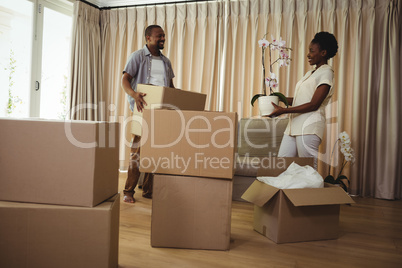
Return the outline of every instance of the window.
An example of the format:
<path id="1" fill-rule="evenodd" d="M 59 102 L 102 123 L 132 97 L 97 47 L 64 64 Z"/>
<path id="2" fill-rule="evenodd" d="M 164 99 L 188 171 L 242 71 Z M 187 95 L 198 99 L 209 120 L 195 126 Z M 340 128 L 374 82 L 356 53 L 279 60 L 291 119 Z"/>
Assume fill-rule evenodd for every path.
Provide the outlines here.
<path id="1" fill-rule="evenodd" d="M 0 0 L 0 58 L 0 116 L 21 117 L 38 117 L 52 119 L 64 119 L 68 109 L 68 98 L 67 85 L 70 73 L 70 63 L 73 4 L 66 0 Z"/>

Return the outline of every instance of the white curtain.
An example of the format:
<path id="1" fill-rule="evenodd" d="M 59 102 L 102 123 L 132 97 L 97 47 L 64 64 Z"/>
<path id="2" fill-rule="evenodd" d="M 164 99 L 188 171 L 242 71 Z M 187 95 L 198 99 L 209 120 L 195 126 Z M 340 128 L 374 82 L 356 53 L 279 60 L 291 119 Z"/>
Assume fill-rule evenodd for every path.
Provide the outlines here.
<path id="1" fill-rule="evenodd" d="M 72 96 L 92 96 L 93 103 L 98 105 L 97 113 L 107 120 L 120 121 L 123 129 L 121 154 L 122 166 L 126 163 L 129 139 L 128 122 L 130 114 L 124 91 L 120 88 L 120 79 L 128 55 L 145 44 L 144 30 L 148 24 L 160 24 L 165 31 L 166 39 L 164 54 L 171 59 L 176 76 L 174 82 L 176 87 L 207 94 L 207 110 L 236 111 L 240 118 L 258 115 L 258 108 L 250 105 L 251 96 L 262 91 L 261 50 L 256 43 L 268 32 L 267 39 L 282 37 L 292 49 L 291 55 L 292 61 L 290 67 L 274 68 L 279 77 L 279 90 L 286 95 L 293 96 L 296 83 L 310 67 L 306 59 L 309 43 L 317 31 L 328 31 L 334 33 L 339 43 L 339 53 L 328 62 L 335 70 L 335 93 L 327 109 L 327 130 L 320 149 L 319 171 L 323 176 L 327 176 L 330 153 L 340 131 L 346 131 L 352 138 L 352 147 L 356 153 L 356 162 L 352 165 L 347 165 L 343 173 L 351 179 L 351 194 L 388 199 L 401 198 L 401 181 L 402 169 L 400 164 L 402 145 L 398 138 L 401 128 L 402 109 L 398 105 L 402 99 L 400 91 L 401 81 L 401 0 L 231 0 L 197 2 L 101 10 L 99 14 L 101 33 L 98 44 L 101 48 L 99 60 L 101 70 L 92 71 L 86 67 L 92 57 L 81 58 L 82 63 L 73 66 L 73 72 L 84 77 L 73 85 Z M 83 31 L 88 25 L 81 24 L 81 31 L 76 30 L 76 39 L 87 38 Z M 339 157 L 332 162 L 334 174 L 339 171 L 341 158 Z M 89 7 L 79 2 L 76 14 Z M 94 79 L 92 85 L 92 95 L 88 93 L 88 79 Z M 85 42 L 75 47 L 75 51 L 84 51 Z M 102 84 L 97 79 L 99 74 L 102 78 Z M 90 48 L 89 52 L 96 55 Z"/>
<path id="2" fill-rule="evenodd" d="M 100 18 L 100 10 L 89 6 L 81 2 L 77 1 L 74 7 L 74 14 L 72 39 L 71 82 L 70 118 L 84 120 L 102 120 L 100 116 L 100 110 L 98 106 L 101 104 L 103 97 L 102 95 L 103 91 L 101 56 L 100 28 L 99 24 Z"/>

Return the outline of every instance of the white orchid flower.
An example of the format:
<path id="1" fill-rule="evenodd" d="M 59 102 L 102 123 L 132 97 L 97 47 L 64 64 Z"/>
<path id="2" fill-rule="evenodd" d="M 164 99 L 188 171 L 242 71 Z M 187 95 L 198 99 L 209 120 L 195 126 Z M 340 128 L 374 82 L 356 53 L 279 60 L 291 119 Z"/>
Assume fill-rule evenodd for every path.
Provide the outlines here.
<path id="1" fill-rule="evenodd" d="M 267 77 L 265 80 L 265 83 L 267 87 L 271 87 L 271 82 L 270 78 Z"/>
<path id="2" fill-rule="evenodd" d="M 272 50 L 276 50 L 278 47 L 278 42 L 273 36 L 272 34 L 271 37 L 272 41 L 271 44 Z"/>
<path id="3" fill-rule="evenodd" d="M 344 131 L 339 134 L 339 138 L 341 142 L 341 147 L 346 147 L 350 146 L 351 142 L 349 135 Z"/>
<path id="4" fill-rule="evenodd" d="M 290 59 L 282 59 L 278 60 L 278 63 L 280 67 L 287 66 L 291 65 L 290 64 Z"/>
<path id="5" fill-rule="evenodd" d="M 264 47 L 264 48 L 268 47 L 270 43 L 268 42 L 270 41 L 268 41 L 264 38 L 258 41 L 259 47 Z"/>
<path id="6" fill-rule="evenodd" d="M 280 57 L 281 59 L 285 59 L 289 57 L 287 53 L 282 49 L 280 52 Z"/>
<path id="7" fill-rule="evenodd" d="M 341 184 L 339 183 L 343 181 L 341 180 L 346 178 L 349 183 L 349 180 L 343 175 L 341 176 L 343 170 L 347 163 L 350 162 L 351 164 L 355 162 L 355 158 L 354 151 L 351 147 L 351 143 L 349 135 L 345 132 L 341 132 L 338 139 L 336 140 L 332 153 L 334 152 L 335 146 L 338 142 L 339 141 L 340 150 L 343 155 L 344 156 L 342 161 L 341 168 L 334 182 L 335 184 L 340 184 L 342 187 L 347 193 L 348 186 L 344 183 Z M 335 176 L 330 175 L 330 166 L 328 171 L 329 175 L 325 179 L 324 181 L 328 182 L 333 183 L 329 180 L 327 181 L 327 178 L 335 178 Z M 332 159 L 330 159 L 330 164 L 331 162 Z M 332 158 L 332 154 L 331 157 Z"/>
<path id="8" fill-rule="evenodd" d="M 270 86 L 274 88 L 277 88 L 278 86 L 278 82 L 275 81 L 277 80 L 271 80 L 270 82 Z"/>
<path id="9" fill-rule="evenodd" d="M 354 163 L 354 150 L 349 146 L 341 146 L 340 152 L 341 150 L 341 152 L 344 156 L 346 161 L 353 161 Z"/>
<path id="10" fill-rule="evenodd" d="M 278 87 L 278 81 L 276 77 L 275 73 L 271 73 L 270 76 L 265 79 L 265 84 L 269 87 L 274 87 L 274 88 Z"/>
<path id="11" fill-rule="evenodd" d="M 348 153 L 352 153 L 353 151 L 353 149 L 349 146 L 346 146 L 342 147 L 345 152 Z"/>
<path id="12" fill-rule="evenodd" d="M 279 49 L 285 46 L 286 42 L 287 41 L 282 40 L 281 36 L 279 39 L 280 40 L 276 40 L 273 36 L 272 34 L 271 36 L 272 40 L 273 40 L 271 44 L 272 44 L 273 47 L 272 48 L 273 50 L 278 49 Z"/>
<path id="13" fill-rule="evenodd" d="M 353 157 L 351 154 L 345 154 L 345 160 L 349 162 L 351 162 Z"/>
<path id="14" fill-rule="evenodd" d="M 347 154 L 346 153 L 346 151 L 344 147 L 340 147 L 342 148 L 340 150 L 343 155 Z"/>
<path id="15" fill-rule="evenodd" d="M 346 144 L 350 144 L 351 142 L 349 138 L 344 139 L 342 140 L 341 138 L 341 142 Z"/>
<path id="16" fill-rule="evenodd" d="M 350 138 L 348 134 L 344 131 L 345 132 L 341 132 L 339 135 L 339 137 L 342 141 L 349 140 L 350 140 Z"/>
<path id="17" fill-rule="evenodd" d="M 341 142 L 340 145 L 341 148 L 345 148 L 350 147 L 350 143 L 347 143 Z"/>
<path id="18" fill-rule="evenodd" d="M 267 35 L 266 33 L 263 38 L 258 41 L 258 45 L 262 48 L 262 54 L 263 76 L 264 83 L 263 86 L 263 95 L 267 94 L 266 93 L 266 87 L 270 87 L 270 94 L 274 93 L 273 88 L 278 88 L 279 84 L 278 80 L 275 75 L 276 74 L 272 74 L 268 77 L 265 77 L 265 49 L 269 48 L 269 70 L 272 70 L 274 64 L 277 63 L 279 67 L 286 66 L 290 65 L 291 60 L 288 54 L 291 49 L 284 46 L 286 43 L 280 36 L 279 40 L 275 39 L 271 34 L 272 42 L 267 41 L 265 38 Z M 275 59 L 271 58 L 271 50 L 278 50 L 279 57 Z M 253 104 L 256 99 L 260 96 L 260 94 L 253 96 L 251 103 Z M 284 101 L 283 99 L 280 101 Z"/>
<path id="19" fill-rule="evenodd" d="M 286 41 L 282 40 L 281 36 L 278 42 L 278 46 L 280 47 L 284 47 L 286 43 Z"/>

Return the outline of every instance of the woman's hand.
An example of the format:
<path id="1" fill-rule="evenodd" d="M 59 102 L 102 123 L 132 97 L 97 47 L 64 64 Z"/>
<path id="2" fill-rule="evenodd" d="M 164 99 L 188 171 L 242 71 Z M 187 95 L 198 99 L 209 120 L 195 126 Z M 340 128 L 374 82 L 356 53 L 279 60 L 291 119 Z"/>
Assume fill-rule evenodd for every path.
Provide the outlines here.
<path id="1" fill-rule="evenodd" d="M 306 113 L 316 111 L 321 105 L 327 96 L 329 92 L 330 88 L 330 86 L 326 84 L 321 84 L 323 85 L 318 86 L 310 102 L 305 103 L 300 105 L 287 108 L 284 108 L 277 105 L 273 103 L 271 104 L 274 106 L 274 110 L 270 115 L 269 113 L 268 117 L 273 117 L 281 115 L 285 113 Z"/>
<path id="2" fill-rule="evenodd" d="M 281 115 L 285 112 L 285 108 L 281 107 L 282 106 L 276 105 L 276 104 L 272 102 L 273 107 L 274 105 L 274 111 L 270 114 L 266 116 L 271 117 L 275 117 Z"/>

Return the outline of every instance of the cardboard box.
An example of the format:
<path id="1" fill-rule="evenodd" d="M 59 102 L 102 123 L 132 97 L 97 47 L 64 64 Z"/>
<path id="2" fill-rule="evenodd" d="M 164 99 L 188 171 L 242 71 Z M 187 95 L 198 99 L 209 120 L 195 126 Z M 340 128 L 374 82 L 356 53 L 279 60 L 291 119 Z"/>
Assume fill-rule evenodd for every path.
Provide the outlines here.
<path id="1" fill-rule="evenodd" d="M 119 194 L 93 208 L 37 204 L 0 201 L 0 267 L 28 267 L 32 268 L 53 267 L 79 268 L 96 267 L 118 267 L 119 226 Z"/>
<path id="2" fill-rule="evenodd" d="M 237 124 L 237 113 L 231 113 L 167 110 L 145 110 L 143 116 L 144 122 L 143 135 L 141 140 L 140 167 L 140 171 L 143 172 L 206 177 L 232 179 L 234 174 L 235 158 L 235 154 L 237 142 L 236 136 Z"/>
<path id="3" fill-rule="evenodd" d="M 325 184 L 325 188 L 295 189 L 279 189 L 256 180 L 241 197 L 250 202 L 254 203 L 254 230 L 269 238 L 276 243 L 299 242 L 304 241 L 334 239 L 338 238 L 338 231 L 340 204 L 349 204 L 355 202 L 344 191 L 342 188 Z M 276 176 L 277 171 L 268 169 L 260 169 L 258 176 Z"/>
<path id="4" fill-rule="evenodd" d="M 206 94 L 199 93 L 172 88 L 168 87 L 156 86 L 152 85 L 138 84 L 137 87 L 137 92 L 147 93 L 144 99 L 147 103 L 146 109 L 175 109 L 184 110 L 203 111 L 205 108 Z M 142 136 L 142 117 L 143 113 L 137 111 L 136 107 L 134 107 L 133 116 L 131 126 L 132 126 L 131 131 L 134 134 L 138 136 Z"/>
<path id="5" fill-rule="evenodd" d="M 162 175 L 154 175 L 152 210 L 151 237 L 151 245 L 154 247 L 164 247 L 217 250 L 228 250 L 230 242 L 231 218 L 232 181 L 219 179 L 180 176 Z"/>
<path id="6" fill-rule="evenodd" d="M 93 207 L 114 195 L 118 192 L 119 143 L 119 123 L 114 123 L 83 121 L 67 121 L 20 119 L 4 119 L 0 120 L 0 138 L 2 145 L 0 152 L 0 200 L 64 205 Z"/>

